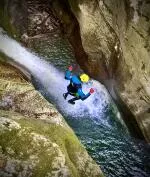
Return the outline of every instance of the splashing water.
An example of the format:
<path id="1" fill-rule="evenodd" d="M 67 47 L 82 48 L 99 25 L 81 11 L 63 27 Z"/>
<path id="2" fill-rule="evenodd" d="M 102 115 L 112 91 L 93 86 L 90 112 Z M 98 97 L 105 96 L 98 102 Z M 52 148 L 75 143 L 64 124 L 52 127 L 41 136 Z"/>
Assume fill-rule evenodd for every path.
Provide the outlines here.
<path id="1" fill-rule="evenodd" d="M 1 31 L 0 34 L 0 51 L 6 55 L 14 61 L 26 68 L 34 77 L 36 77 L 45 88 L 58 106 L 65 114 L 70 115 L 77 117 L 82 117 L 86 115 L 86 114 L 91 117 L 95 117 L 99 118 L 103 111 L 104 107 L 108 104 L 109 100 L 110 99 L 106 90 L 105 90 L 103 85 L 102 85 L 98 82 L 94 80 L 92 80 L 92 87 L 94 87 L 96 91 L 96 92 L 89 97 L 89 98 L 84 101 L 79 100 L 77 104 L 73 105 L 68 104 L 68 103 L 63 97 L 63 93 L 66 92 L 67 85 L 69 84 L 69 81 L 65 80 L 64 77 L 64 73 L 57 70 L 54 66 L 43 60 L 40 57 L 21 46 L 19 43 L 9 37 Z M 85 93 L 89 92 L 90 87 L 91 89 L 91 84 L 83 84 L 83 90 Z M 72 97 L 68 96 L 68 99 Z"/>

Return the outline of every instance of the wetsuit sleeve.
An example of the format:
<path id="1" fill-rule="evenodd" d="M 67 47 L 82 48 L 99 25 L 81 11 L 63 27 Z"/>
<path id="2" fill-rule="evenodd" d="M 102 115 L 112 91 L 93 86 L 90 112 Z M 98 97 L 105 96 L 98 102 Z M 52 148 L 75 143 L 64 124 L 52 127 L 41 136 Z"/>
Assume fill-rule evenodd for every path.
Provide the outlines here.
<path id="1" fill-rule="evenodd" d="M 80 97 L 82 101 L 86 99 L 91 95 L 90 92 L 86 94 L 84 94 L 81 88 L 77 90 L 79 91 L 77 92 Z"/>
<path id="2" fill-rule="evenodd" d="M 65 74 L 65 79 L 70 80 L 71 80 L 72 76 L 72 75 L 71 71 L 67 70 Z"/>

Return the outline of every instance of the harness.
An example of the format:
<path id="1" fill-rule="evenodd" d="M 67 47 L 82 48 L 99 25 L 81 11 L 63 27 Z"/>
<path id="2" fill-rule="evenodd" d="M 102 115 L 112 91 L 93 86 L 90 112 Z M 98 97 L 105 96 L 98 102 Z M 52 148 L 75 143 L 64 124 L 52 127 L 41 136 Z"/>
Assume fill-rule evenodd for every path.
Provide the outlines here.
<path id="1" fill-rule="evenodd" d="M 81 84 L 77 84 L 72 81 L 72 80 L 71 78 L 70 83 L 67 88 L 68 88 L 69 93 L 74 96 L 79 96 L 78 93 L 77 93 L 79 88 L 82 88 L 82 85 Z"/>

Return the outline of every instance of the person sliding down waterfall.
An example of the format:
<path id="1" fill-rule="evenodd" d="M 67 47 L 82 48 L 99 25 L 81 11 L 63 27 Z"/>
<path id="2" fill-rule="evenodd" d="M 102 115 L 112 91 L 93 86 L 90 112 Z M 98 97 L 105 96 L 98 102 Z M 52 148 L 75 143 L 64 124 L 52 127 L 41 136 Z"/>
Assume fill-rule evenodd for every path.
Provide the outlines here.
<path id="1" fill-rule="evenodd" d="M 67 90 L 68 92 L 63 94 L 64 99 L 66 99 L 69 94 L 75 97 L 71 99 L 68 102 L 71 104 L 75 104 L 76 99 L 77 100 L 81 100 L 80 99 L 83 101 L 89 97 L 93 92 L 94 94 L 94 90 L 92 87 L 89 92 L 90 93 L 84 94 L 82 90 L 82 85 L 83 83 L 87 83 L 89 80 L 89 76 L 85 74 L 81 74 L 80 76 L 74 75 L 72 73 L 73 68 L 71 65 L 66 72 L 65 75 L 65 79 L 70 80 L 70 84 L 67 86 Z"/>

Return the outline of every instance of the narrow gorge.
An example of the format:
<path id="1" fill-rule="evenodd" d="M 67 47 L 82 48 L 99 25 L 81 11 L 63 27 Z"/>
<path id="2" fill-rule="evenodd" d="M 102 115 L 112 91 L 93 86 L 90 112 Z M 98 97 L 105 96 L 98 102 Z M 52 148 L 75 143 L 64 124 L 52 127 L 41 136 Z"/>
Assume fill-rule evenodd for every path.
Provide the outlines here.
<path id="1" fill-rule="evenodd" d="M 117 177 L 150 177 L 150 114 L 150 0 L 114 0 L 75 0 L 1 0 L 0 5 L 0 125 L 0 176 L 5 177 L 27 177 L 31 176 L 40 177 L 96 177 L 100 176 Z M 63 94 L 66 90 L 69 83 L 64 77 L 65 72 L 69 65 L 73 66 L 73 72 L 78 75 L 85 72 L 92 78 L 88 84 L 83 84 L 83 91 L 87 94 L 91 87 L 94 88 L 94 94 L 84 101 L 77 101 L 75 105 L 71 105 L 63 98 Z"/>

